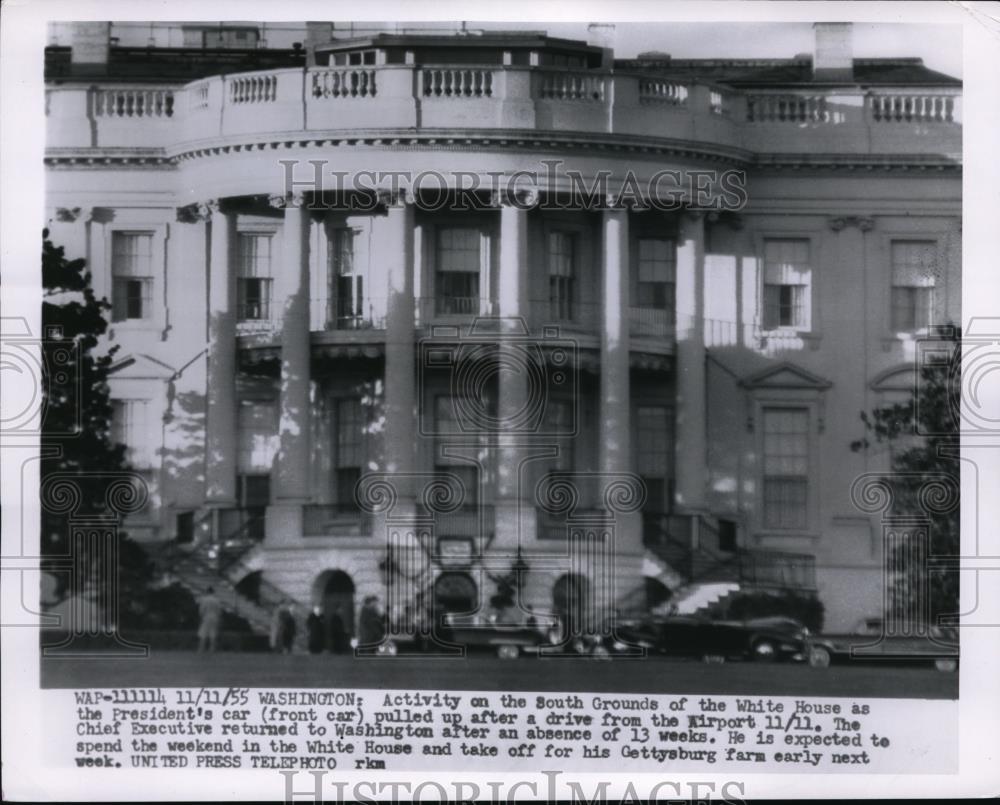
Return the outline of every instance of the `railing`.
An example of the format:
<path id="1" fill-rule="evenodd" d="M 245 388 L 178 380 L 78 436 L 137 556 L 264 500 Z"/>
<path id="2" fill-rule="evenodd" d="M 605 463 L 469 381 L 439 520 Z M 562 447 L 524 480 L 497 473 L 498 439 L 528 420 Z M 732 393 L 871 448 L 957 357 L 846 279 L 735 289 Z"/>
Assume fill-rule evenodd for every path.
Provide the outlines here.
<path id="1" fill-rule="evenodd" d="M 277 76 L 272 74 L 262 74 L 258 75 L 240 76 L 228 78 L 229 90 L 229 102 L 233 104 L 243 104 L 269 102 L 275 102 L 277 95 Z"/>
<path id="2" fill-rule="evenodd" d="M 421 73 L 420 94 L 425 97 L 484 98 L 493 97 L 493 71 L 489 69 L 473 68 L 440 68 L 433 67 L 423 69 Z"/>
<path id="3" fill-rule="evenodd" d="M 480 297 L 438 296 L 420 298 L 419 305 L 424 318 L 432 318 L 436 316 L 492 316 L 496 308 L 496 301 Z"/>
<path id="4" fill-rule="evenodd" d="M 189 100 L 189 107 L 193 110 L 199 110 L 209 107 L 209 85 L 206 83 L 194 86 L 188 88 Z"/>
<path id="5" fill-rule="evenodd" d="M 347 300 L 325 297 L 313 297 L 310 301 L 312 330 L 317 331 L 353 331 L 379 329 L 386 329 L 385 299 L 369 297 L 363 300 L 360 306 L 356 304 L 348 304 Z"/>
<path id="6" fill-rule="evenodd" d="M 531 306 L 538 326 L 544 326 L 549 325 L 558 327 L 564 330 L 589 330 L 599 326 L 603 315 L 601 303 L 588 301 L 583 302 L 572 299 L 568 300 L 536 300 Z"/>
<path id="7" fill-rule="evenodd" d="M 875 123 L 924 122 L 947 123 L 954 122 L 955 97 L 940 95 L 874 95 L 869 97 L 872 119 Z"/>
<path id="8" fill-rule="evenodd" d="M 642 78 L 639 82 L 639 97 L 640 103 L 658 103 L 677 106 L 687 103 L 689 91 L 685 85 L 660 79 Z"/>
<path id="9" fill-rule="evenodd" d="M 773 551 L 752 550 L 740 553 L 740 581 L 754 586 L 801 590 L 816 590 L 815 557 L 811 555 Z"/>
<path id="10" fill-rule="evenodd" d="M 539 509 L 537 513 L 536 527 L 538 540 L 553 540 L 570 539 L 572 532 L 578 528 L 585 529 L 588 523 L 602 520 L 608 516 L 604 510 L 598 509 L 578 509 L 574 511 L 572 519 L 554 515 Z"/>
<path id="11" fill-rule="evenodd" d="M 629 307 L 629 331 L 632 336 L 640 336 L 670 338 L 675 334 L 675 316 L 673 311 L 646 307 Z"/>
<path id="12" fill-rule="evenodd" d="M 759 324 L 739 324 L 728 320 L 704 319 L 704 332 L 705 346 L 712 348 L 737 347 L 768 355 L 784 352 L 806 349 L 812 334 L 789 329 L 764 330 Z"/>
<path id="13" fill-rule="evenodd" d="M 109 89 L 96 91 L 94 112 L 97 117 L 120 118 L 168 118 L 173 116 L 174 106 L 173 91 L 167 90 L 124 89 Z"/>
<path id="14" fill-rule="evenodd" d="M 567 72 L 544 72 L 539 75 L 538 92 L 538 97 L 547 100 L 572 101 L 604 101 L 606 96 L 606 77 L 602 75 L 592 75 L 583 73 Z"/>
<path id="15" fill-rule="evenodd" d="M 370 536 L 370 518 L 354 503 L 344 503 L 342 504 L 308 504 L 303 507 L 303 537 L 329 536 Z"/>
<path id="16" fill-rule="evenodd" d="M 491 504 L 478 504 L 463 507 L 451 512 L 430 512 L 422 506 L 418 506 L 418 512 L 428 516 L 433 514 L 434 520 L 434 535 L 438 537 L 459 537 L 490 540 L 495 532 L 495 507 Z"/>
<path id="17" fill-rule="evenodd" d="M 829 117 L 826 97 L 821 95 L 760 94 L 747 96 L 747 121 L 753 123 L 765 122 L 769 123 L 780 122 L 798 123 L 827 122 Z"/>
<path id="18" fill-rule="evenodd" d="M 344 69 L 323 69 L 311 73 L 311 93 L 314 98 L 371 98 L 376 96 L 377 92 L 376 71 L 372 69 L 360 69 L 346 68 Z"/>

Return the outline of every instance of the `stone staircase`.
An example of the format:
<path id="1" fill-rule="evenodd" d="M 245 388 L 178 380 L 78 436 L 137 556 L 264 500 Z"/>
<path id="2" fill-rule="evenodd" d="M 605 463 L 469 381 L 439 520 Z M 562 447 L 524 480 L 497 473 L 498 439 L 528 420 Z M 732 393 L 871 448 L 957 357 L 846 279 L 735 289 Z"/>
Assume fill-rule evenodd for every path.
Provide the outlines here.
<path id="1" fill-rule="evenodd" d="M 269 637 L 274 609 L 284 601 L 291 601 L 295 610 L 297 625 L 295 640 L 295 651 L 305 651 L 307 641 L 305 622 L 308 606 L 261 577 L 251 591 L 239 590 L 238 583 L 249 575 L 263 568 L 263 552 L 259 542 L 246 536 L 247 526 L 243 523 L 237 531 L 217 539 L 211 536 L 211 529 L 204 525 L 211 517 L 210 512 L 201 517 L 196 533 L 201 538 L 189 545 L 180 545 L 174 542 L 163 543 L 153 556 L 168 580 L 178 582 L 197 598 L 207 593 L 211 586 L 226 611 L 244 619 L 256 634 Z"/>

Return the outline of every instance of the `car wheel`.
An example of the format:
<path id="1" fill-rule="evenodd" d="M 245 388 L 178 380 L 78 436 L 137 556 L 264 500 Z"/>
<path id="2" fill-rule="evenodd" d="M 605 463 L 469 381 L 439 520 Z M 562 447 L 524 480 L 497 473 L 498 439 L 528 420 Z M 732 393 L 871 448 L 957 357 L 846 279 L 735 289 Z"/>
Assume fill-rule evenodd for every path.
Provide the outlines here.
<path id="1" fill-rule="evenodd" d="M 937 671 L 947 673 L 954 673 L 958 668 L 958 662 L 956 659 L 946 658 L 940 658 L 935 661 L 934 665 Z"/>
<path id="2" fill-rule="evenodd" d="M 516 659 L 520 653 L 519 647 L 516 645 L 500 645 L 497 650 L 497 654 L 500 660 Z"/>
<path id="3" fill-rule="evenodd" d="M 828 667 L 831 663 L 831 656 L 830 652 L 827 648 L 819 646 L 815 646 L 810 649 L 808 660 L 810 667 Z"/>
<path id="4" fill-rule="evenodd" d="M 768 640 L 761 640 L 753 645 L 753 659 L 758 662 L 774 662 L 777 658 L 777 651 L 774 643 Z"/>

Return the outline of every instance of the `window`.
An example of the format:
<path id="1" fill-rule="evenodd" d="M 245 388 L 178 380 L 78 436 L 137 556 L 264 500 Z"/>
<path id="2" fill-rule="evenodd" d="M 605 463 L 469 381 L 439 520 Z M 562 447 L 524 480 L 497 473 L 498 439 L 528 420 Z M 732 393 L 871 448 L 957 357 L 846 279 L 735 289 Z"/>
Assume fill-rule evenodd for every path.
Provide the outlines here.
<path id="1" fill-rule="evenodd" d="M 479 230 L 466 228 L 446 228 L 439 231 L 436 283 L 436 310 L 438 314 L 478 314 L 480 305 L 481 236 Z"/>
<path id="2" fill-rule="evenodd" d="M 364 414 L 360 399 L 354 398 L 336 400 L 336 437 L 335 452 L 336 492 L 338 505 L 354 508 L 355 502 L 355 487 L 361 476 L 364 459 L 364 433 L 365 429 Z"/>
<path id="3" fill-rule="evenodd" d="M 241 473 L 253 474 L 270 473 L 278 447 L 278 410 L 274 402 L 264 401 L 241 400 L 238 412 L 238 468 Z"/>
<path id="4" fill-rule="evenodd" d="M 548 239 L 548 262 L 550 317 L 557 321 L 571 321 L 573 317 L 573 306 L 575 277 L 576 239 L 573 234 L 564 232 L 550 232 Z"/>
<path id="5" fill-rule="evenodd" d="M 659 239 L 643 238 L 638 241 L 638 280 L 636 286 L 636 295 L 635 306 L 671 311 L 675 309 L 675 250 L 673 241 Z"/>
<path id="6" fill-rule="evenodd" d="M 238 511 L 230 522 L 221 524 L 225 531 L 233 536 L 239 535 L 246 538 L 258 541 L 265 539 L 267 507 L 270 503 L 270 474 L 237 474 L 237 503 Z"/>
<path id="7" fill-rule="evenodd" d="M 670 510 L 669 479 L 670 475 L 671 449 L 669 409 L 664 406 L 638 406 L 636 413 L 636 461 L 637 471 L 647 487 L 647 511 L 664 514 Z"/>
<path id="8" fill-rule="evenodd" d="M 153 234 L 146 232 L 113 232 L 112 237 L 112 321 L 142 320 L 151 318 L 152 308 L 153 269 L 152 264 Z"/>
<path id="9" fill-rule="evenodd" d="M 478 469 L 463 458 L 444 454 L 445 446 L 455 444 L 456 440 L 448 437 L 451 435 L 467 437 L 460 440 L 464 445 L 469 443 L 470 430 L 459 418 L 459 408 L 482 410 L 481 405 L 486 405 L 485 413 L 494 414 L 491 398 L 481 402 L 465 400 L 449 395 L 440 395 L 435 398 L 435 431 L 438 435 L 434 449 L 435 472 L 457 475 L 466 489 L 463 506 L 474 506 L 478 500 Z"/>
<path id="10" fill-rule="evenodd" d="M 573 402 L 558 400 L 549 400 L 545 406 L 543 432 L 553 434 L 554 446 L 558 447 L 558 455 L 552 458 L 549 465 L 550 471 L 565 472 L 572 472 L 575 466 L 574 457 L 573 422 Z"/>
<path id="11" fill-rule="evenodd" d="M 765 527 L 779 529 L 799 529 L 807 527 L 809 443 L 809 413 L 807 409 L 778 408 L 764 408 L 763 413 L 764 436 L 763 453 L 764 492 L 763 510 Z"/>
<path id="12" fill-rule="evenodd" d="M 337 53 L 333 54 L 333 64 L 336 66 L 359 66 L 363 65 L 367 66 L 376 64 L 376 52 L 372 50 L 345 53 Z"/>
<path id="13" fill-rule="evenodd" d="M 766 240 L 765 247 L 763 300 L 763 330 L 786 328 L 810 330 L 811 310 L 811 279 L 810 244 L 807 239 L 790 239 L 786 240 Z"/>
<path id="14" fill-rule="evenodd" d="M 272 251 L 272 234 L 240 233 L 238 238 L 237 294 L 238 321 L 267 320 L 271 319 L 272 291 L 271 257 Z"/>
<path id="15" fill-rule="evenodd" d="M 147 400 L 111 400 L 111 438 L 113 442 L 127 446 L 126 461 L 135 469 L 149 468 L 152 464 L 150 447 L 147 431 Z"/>
<path id="16" fill-rule="evenodd" d="M 330 257 L 330 272 L 333 284 L 334 316 L 335 326 L 339 329 L 357 329 L 364 325 L 364 292 L 363 277 L 355 272 L 354 252 L 355 234 L 354 229 L 342 228 L 333 230 Z"/>
<path id="17" fill-rule="evenodd" d="M 891 320 L 893 332 L 912 332 L 926 328 L 934 322 L 935 288 L 938 271 L 938 256 L 937 243 L 933 241 L 896 241 L 891 244 L 892 259 Z"/>

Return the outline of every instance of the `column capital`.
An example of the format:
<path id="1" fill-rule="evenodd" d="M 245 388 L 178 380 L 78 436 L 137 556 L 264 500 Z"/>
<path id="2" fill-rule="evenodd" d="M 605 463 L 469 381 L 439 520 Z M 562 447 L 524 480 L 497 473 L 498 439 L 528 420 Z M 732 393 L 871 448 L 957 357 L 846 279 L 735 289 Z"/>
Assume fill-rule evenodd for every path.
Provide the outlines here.
<path id="1" fill-rule="evenodd" d="M 79 218 L 83 211 L 81 207 L 66 208 L 64 207 L 58 207 L 55 211 L 56 220 L 63 222 L 74 222 Z M 86 221 L 89 217 L 89 209 L 87 210 L 88 214 L 85 218 Z"/>
<path id="2" fill-rule="evenodd" d="M 401 188 L 396 190 L 386 189 L 379 189 L 375 191 L 378 203 L 386 208 L 401 207 L 415 203 L 415 196 L 411 188 Z"/>
<path id="3" fill-rule="evenodd" d="M 538 206 L 540 199 L 540 193 L 535 187 L 509 190 L 493 190 L 489 196 L 489 205 L 494 208 L 500 208 L 517 209 L 526 211 Z"/>
<path id="4" fill-rule="evenodd" d="M 271 207 L 279 209 L 296 208 L 301 208 L 307 205 L 306 197 L 304 193 L 298 193 L 289 192 L 282 194 L 271 194 L 268 198 L 268 202 Z"/>
<path id="5" fill-rule="evenodd" d="M 211 199 L 209 200 L 196 202 L 177 208 L 176 213 L 176 220 L 180 223 L 193 223 L 210 221 L 214 213 L 223 213 L 222 203 L 220 199 Z"/>

